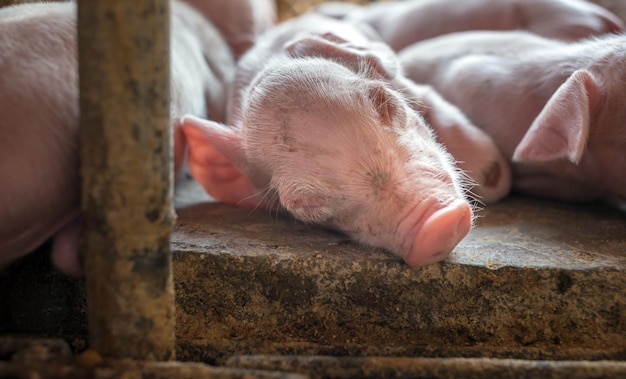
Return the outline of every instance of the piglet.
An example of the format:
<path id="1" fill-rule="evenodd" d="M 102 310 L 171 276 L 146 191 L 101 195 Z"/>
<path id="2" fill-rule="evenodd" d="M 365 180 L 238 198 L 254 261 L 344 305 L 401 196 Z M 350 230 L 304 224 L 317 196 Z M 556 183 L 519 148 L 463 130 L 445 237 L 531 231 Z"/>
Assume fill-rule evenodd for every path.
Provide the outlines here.
<path id="1" fill-rule="evenodd" d="M 237 59 L 254 44 L 257 36 L 271 27 L 276 23 L 277 17 L 276 0 L 183 0 L 195 8 L 209 20 L 220 32 L 233 51 L 235 59 Z"/>
<path id="2" fill-rule="evenodd" d="M 461 108 L 473 122 L 484 129 L 513 163 L 515 189 L 523 193 L 567 200 L 589 200 L 603 198 L 625 209 L 626 191 L 626 35 L 611 35 L 570 43 L 545 38 L 525 32 L 470 32 L 447 35 L 410 46 L 399 55 L 409 77 L 418 82 L 431 84 L 447 99 Z"/>
<path id="3" fill-rule="evenodd" d="M 222 122 L 226 121 L 227 100 L 235 71 L 235 63 L 229 46 L 212 24 L 208 22 L 193 8 L 182 2 L 176 1 L 171 3 L 170 11 L 172 20 L 170 36 L 171 95 L 170 108 L 170 117 L 173 124 L 174 138 L 174 164 L 176 173 L 180 171 L 186 154 L 186 142 L 180 128 L 180 121 L 183 115 L 190 114 Z M 223 13 L 222 16 L 228 18 L 231 13 Z"/>
<path id="4" fill-rule="evenodd" d="M 0 9 L 0 175 L 3 179 L 0 188 L 0 267 L 32 250 L 53 236 L 53 260 L 56 266 L 67 274 L 76 275 L 81 273 L 78 257 L 80 194 L 78 171 L 78 96 L 76 42 L 76 11 L 74 2 L 17 5 Z M 223 120 L 227 87 L 232 80 L 234 63 L 229 49 L 217 31 L 200 15 L 187 5 L 173 1 L 171 39 L 172 53 L 172 102 L 171 115 L 176 136 L 180 117 L 184 113 Z M 180 162 L 184 154 L 184 140 L 179 137 L 176 141 L 176 157 Z"/>
<path id="5" fill-rule="evenodd" d="M 317 12 L 358 24 L 364 24 L 373 28 L 395 51 L 399 51 L 411 44 L 443 34 L 472 30 L 507 30 L 524 29 L 548 37 L 569 40 L 573 40 L 599 34 L 620 32 L 625 29 L 625 25 L 616 15 L 597 5 L 581 0 L 408 0 L 391 2 L 379 2 L 365 7 L 341 2 L 325 2 L 317 8 Z"/>
<path id="6" fill-rule="evenodd" d="M 394 252 L 412 266 L 426 265 L 444 259 L 471 228 L 473 212 L 464 196 L 464 183 L 452 157 L 435 139 L 436 135 L 417 109 L 422 109 L 446 137 L 455 136 L 467 150 L 490 157 L 484 166 L 501 165 L 500 183 L 506 192 L 510 183 L 505 179 L 508 167 L 491 141 L 468 122 L 464 115 L 428 88 L 418 86 L 402 77 L 395 54 L 384 44 L 372 41 L 353 25 L 311 14 L 283 23 L 264 35 L 239 62 L 229 114 L 230 126 L 191 117 L 183 119 L 183 130 L 189 143 L 189 165 L 192 174 L 211 195 L 222 201 L 253 207 L 278 208 L 286 211 L 301 221 L 325 225 L 343 231 L 358 241 Z M 477 146 L 472 139 L 479 140 L 484 146 Z M 454 112 L 440 114 L 444 109 Z"/>

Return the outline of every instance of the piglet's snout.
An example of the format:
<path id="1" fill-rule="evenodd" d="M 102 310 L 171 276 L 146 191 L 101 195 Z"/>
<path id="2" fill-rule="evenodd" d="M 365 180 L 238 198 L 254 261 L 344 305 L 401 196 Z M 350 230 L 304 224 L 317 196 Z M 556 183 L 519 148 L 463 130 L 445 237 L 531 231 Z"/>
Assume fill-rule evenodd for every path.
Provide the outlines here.
<path id="1" fill-rule="evenodd" d="M 400 224 L 398 230 L 399 236 L 403 241 L 401 254 L 405 262 L 411 267 L 423 266 L 444 260 L 454 248 L 468 233 L 472 225 L 472 210 L 469 204 L 463 200 L 455 200 L 451 203 L 443 206 L 438 204 L 430 205 L 425 211 L 421 205 L 410 211 Z"/>

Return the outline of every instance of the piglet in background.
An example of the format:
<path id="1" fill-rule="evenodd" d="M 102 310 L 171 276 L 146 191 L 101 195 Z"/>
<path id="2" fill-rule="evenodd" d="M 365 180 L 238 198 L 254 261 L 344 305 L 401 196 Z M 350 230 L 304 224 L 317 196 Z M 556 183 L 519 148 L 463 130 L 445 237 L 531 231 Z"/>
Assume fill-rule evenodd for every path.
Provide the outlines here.
<path id="1" fill-rule="evenodd" d="M 76 11 L 74 2 L 25 4 L 0 9 L 0 175 L 3 179 L 0 188 L 0 267 L 31 251 L 53 236 L 53 261 L 61 271 L 74 275 L 81 273 L 78 257 L 80 194 L 78 171 L 78 89 L 76 45 Z M 175 136 L 178 130 L 179 118 L 184 113 L 223 120 L 228 87 L 232 80 L 234 62 L 229 48 L 218 32 L 201 15 L 185 4 L 173 2 L 171 31 L 172 103 L 171 114 Z M 184 153 L 184 140 L 176 137 L 175 146 L 176 166 L 179 167 Z"/>
<path id="2" fill-rule="evenodd" d="M 382 40 L 390 45 L 395 51 L 399 51 L 413 43 L 448 33 L 473 30 L 507 30 L 524 29 L 547 37 L 568 40 L 574 40 L 595 35 L 620 32 L 624 30 L 625 26 L 621 19 L 604 8 L 582 0 L 407 0 L 401 1 L 376 3 L 366 6 L 360 6 L 343 2 L 325 2 L 317 8 L 317 12 L 357 24 L 370 26 L 379 34 Z"/>
<path id="3" fill-rule="evenodd" d="M 283 23 L 264 35 L 240 61 L 230 105 L 230 126 L 189 117 L 183 120 L 183 131 L 189 143 L 189 166 L 192 174 L 213 197 L 234 204 L 284 209 L 300 221 L 322 224 L 342 231 L 358 241 L 394 252 L 412 266 L 424 265 L 445 259 L 455 246 L 469 231 L 474 213 L 465 197 L 463 179 L 452 157 L 435 139 L 438 128 L 448 138 L 452 136 L 466 143 L 458 144 L 481 160 L 476 172 L 481 180 L 482 170 L 493 171 L 493 165 L 498 166 L 497 184 L 488 195 L 500 198 L 509 190 L 508 166 L 489 138 L 470 124 L 464 115 L 429 88 L 415 85 L 400 74 L 396 56 L 386 45 L 372 41 L 352 25 L 311 13 Z M 427 117 L 435 132 L 428 126 L 419 110 Z"/>
<path id="4" fill-rule="evenodd" d="M 399 55 L 409 77 L 418 82 L 431 84 L 447 99 L 461 108 L 472 121 L 484 129 L 513 163 L 514 175 L 514 189 L 523 193 L 565 200 L 585 200 L 604 199 L 626 210 L 626 35 L 608 35 L 573 43 L 562 42 L 519 31 L 515 32 L 471 32 L 452 34 L 422 42 L 406 49 Z"/>
<path id="5" fill-rule="evenodd" d="M 216 121 L 225 121 L 226 115 L 228 94 L 234 77 L 234 61 L 230 53 L 229 46 L 212 24 L 206 21 L 197 11 L 181 2 L 172 2 L 170 13 L 172 18 L 170 43 L 171 85 L 170 117 L 173 124 L 174 139 L 174 160 L 175 172 L 179 171 L 185 159 L 186 147 L 186 142 L 180 128 L 181 117 L 186 114 L 192 114 L 201 117 L 207 117 Z"/>
<path id="6" fill-rule="evenodd" d="M 237 59 L 254 44 L 256 37 L 274 25 L 277 20 L 276 0 L 183 0 L 195 8 L 202 14 L 220 31 L 232 50 L 235 58 Z"/>
<path id="7" fill-rule="evenodd" d="M 62 236 L 71 234 L 79 213 L 78 156 L 77 145 L 78 99 L 75 44 L 75 26 L 74 6 L 70 4 L 29 4 L 0 9 L 0 176 L 2 180 L 0 187 L 0 266 L 33 250 L 54 234 Z"/>

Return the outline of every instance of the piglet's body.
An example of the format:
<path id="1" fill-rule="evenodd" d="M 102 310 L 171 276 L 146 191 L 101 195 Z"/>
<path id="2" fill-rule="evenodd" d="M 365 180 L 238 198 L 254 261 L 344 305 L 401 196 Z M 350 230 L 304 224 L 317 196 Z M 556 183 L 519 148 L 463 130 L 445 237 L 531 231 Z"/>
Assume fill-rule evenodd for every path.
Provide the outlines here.
<path id="1" fill-rule="evenodd" d="M 508 192 L 507 165 L 489 139 L 471 125 L 461 113 L 428 88 L 416 86 L 399 74 L 396 55 L 384 44 L 374 42 L 349 24 L 316 15 L 308 15 L 282 24 L 263 36 L 239 63 L 229 115 L 232 127 L 190 118 L 184 120 L 183 129 L 190 146 L 189 164 L 192 174 L 216 199 L 237 204 L 284 209 L 299 220 L 326 225 L 343 231 L 359 241 L 395 252 L 413 267 L 443 260 L 471 228 L 472 211 L 464 196 L 462 180 L 452 158 L 436 140 L 434 136 L 448 138 L 453 135 L 466 142 L 466 151 L 480 150 L 488 161 L 475 171 L 498 169 L 499 192 Z M 427 117 L 435 130 L 434 135 L 419 110 Z"/>
<path id="2" fill-rule="evenodd" d="M 273 0 L 183 0 L 187 3 L 191 5 L 207 18 L 221 33 L 231 48 L 235 57 L 238 58 L 254 44 L 257 36 L 271 27 L 276 23 L 277 17 L 276 2 Z"/>
<path id="3" fill-rule="evenodd" d="M 0 176 L 2 180 L 0 187 L 0 265 L 29 252 L 77 218 L 79 211 L 79 198 L 76 126 L 78 117 L 77 81 L 75 57 L 73 5 L 64 4 L 56 6 L 26 5 L 0 9 Z"/>
<path id="4" fill-rule="evenodd" d="M 53 259 L 58 268 L 69 274 L 79 274 L 78 252 L 80 193 L 78 174 L 78 99 L 75 4 L 67 3 L 26 4 L 0 9 L 0 178 L 0 267 L 20 256 L 28 253 L 54 235 Z M 232 77 L 234 64 L 228 47 L 219 34 L 203 17 L 186 5 L 174 2 L 172 6 L 172 103 L 171 114 L 176 132 L 178 127 L 178 119 L 182 113 L 224 119 L 226 88 Z M 181 161 L 184 153 L 184 140 L 177 138 L 176 143 L 176 156 Z"/>
<path id="5" fill-rule="evenodd" d="M 370 25 L 396 52 L 416 42 L 449 33 L 472 30 L 509 30 L 524 29 L 547 37 L 568 40 L 574 40 L 599 34 L 620 32 L 625 29 L 624 23 L 614 14 L 601 7 L 583 0 L 407 0 L 391 2 L 379 2 L 365 7 L 341 2 L 327 2 L 318 7 L 317 11 L 352 23 Z"/>
<path id="6" fill-rule="evenodd" d="M 431 84 L 447 99 L 458 106 L 478 125 L 490 134 L 506 156 L 513 161 L 515 190 L 531 194 L 569 200 L 590 200 L 603 197 L 623 208 L 626 197 L 626 73 L 626 35 L 610 35 L 574 43 L 565 43 L 522 32 L 469 32 L 444 36 L 417 44 L 402 51 L 401 60 L 411 78 L 418 82 Z"/>

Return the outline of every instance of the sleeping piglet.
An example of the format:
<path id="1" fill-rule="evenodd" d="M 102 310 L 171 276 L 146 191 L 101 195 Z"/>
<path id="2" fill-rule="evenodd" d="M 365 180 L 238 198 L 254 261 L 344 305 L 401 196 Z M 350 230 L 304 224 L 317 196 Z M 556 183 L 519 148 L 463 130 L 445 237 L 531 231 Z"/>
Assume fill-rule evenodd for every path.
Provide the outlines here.
<path id="1" fill-rule="evenodd" d="M 435 138 L 439 128 L 444 139 L 453 137 L 459 140 L 458 148 L 467 150 L 467 157 L 476 156 L 482 166 L 475 169 L 480 181 L 481 170 L 496 171 L 497 190 L 488 194 L 497 198 L 509 190 L 508 166 L 489 138 L 471 125 L 464 115 L 428 88 L 414 85 L 400 74 L 396 56 L 385 44 L 374 42 L 350 24 L 311 13 L 283 23 L 261 37 L 253 48 L 239 61 L 229 113 L 230 126 L 191 117 L 183 119 L 183 131 L 189 143 L 189 166 L 192 174 L 212 196 L 222 201 L 250 206 L 283 209 L 301 221 L 321 224 L 341 230 L 356 240 L 394 252 L 412 266 L 424 265 L 444 259 L 471 228 L 473 212 L 464 196 L 464 183 L 452 157 Z M 422 109 L 433 126 L 434 133 L 418 110 Z"/>
<path id="2" fill-rule="evenodd" d="M 3 179 L 0 188 L 0 268 L 15 259 L 32 251 L 46 240 L 53 236 L 53 260 L 57 267 L 66 273 L 76 275 L 81 273 L 78 257 L 80 194 L 78 171 L 78 92 L 76 46 L 76 10 L 74 2 L 17 5 L 0 9 L 0 175 Z M 223 120 L 225 111 L 227 87 L 232 80 L 234 62 L 230 50 L 217 31 L 202 16 L 185 4 L 173 2 L 171 9 L 172 18 L 171 31 L 172 108 L 171 113 L 175 135 L 180 116 L 184 113 Z M 178 161 L 182 160 L 184 152 L 184 140 L 177 138 L 175 152 Z"/>
<path id="3" fill-rule="evenodd" d="M 277 19 L 276 0 L 183 0 L 187 3 L 191 5 L 207 18 L 220 32 L 233 51 L 234 57 L 237 59 L 254 44 L 257 36 L 274 25 Z"/>
<path id="4" fill-rule="evenodd" d="M 560 42 L 524 32 L 471 32 L 452 34 L 419 43 L 404 50 L 400 57 L 409 77 L 418 82 L 431 84 L 447 99 L 461 108 L 473 122 L 489 133 L 507 157 L 512 160 L 514 172 L 514 188 L 523 193 L 567 200 L 589 200 L 603 198 L 625 209 L 626 199 L 626 35 L 608 35 L 573 43 Z"/>
<path id="5" fill-rule="evenodd" d="M 547 37 L 568 40 L 574 40 L 600 34 L 620 32 L 625 30 L 625 25 L 616 15 L 597 5 L 581 0 L 406 0 L 391 2 L 379 2 L 366 6 L 362 6 L 341 2 L 326 2 L 316 8 L 317 12 L 357 24 L 365 24 L 371 27 L 379 34 L 383 41 L 390 45 L 395 51 L 399 51 L 413 43 L 448 33 L 473 30 L 509 30 L 524 29 Z"/>

